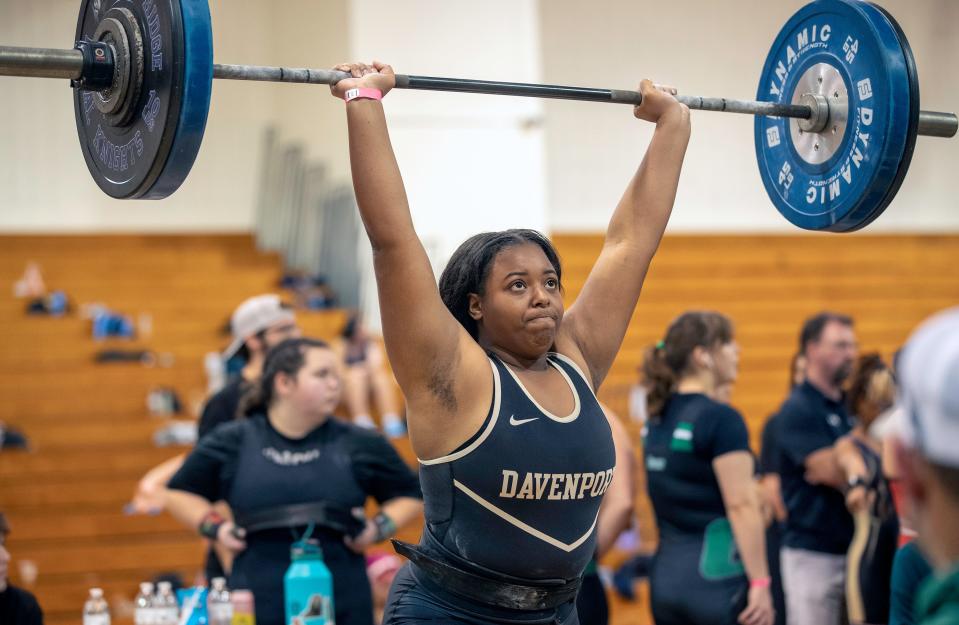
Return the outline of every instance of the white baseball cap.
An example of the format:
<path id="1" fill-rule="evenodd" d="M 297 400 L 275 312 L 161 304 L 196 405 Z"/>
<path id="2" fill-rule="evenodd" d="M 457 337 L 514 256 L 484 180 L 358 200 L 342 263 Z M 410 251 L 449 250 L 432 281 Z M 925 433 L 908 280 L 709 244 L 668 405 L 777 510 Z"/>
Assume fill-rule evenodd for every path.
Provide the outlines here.
<path id="1" fill-rule="evenodd" d="M 898 405 L 895 414 L 895 434 L 906 445 L 915 449 L 932 462 L 948 467 L 959 468 L 959 306 L 938 313 L 921 324 L 912 335 L 903 351 L 897 373 L 900 386 Z"/>
<path id="2" fill-rule="evenodd" d="M 282 303 L 278 295 L 266 294 L 249 298 L 240 304 L 232 314 L 230 326 L 233 340 L 223 353 L 224 359 L 229 359 L 241 348 L 246 340 L 259 332 L 263 331 L 280 322 L 295 322 L 295 316 L 292 310 Z"/>

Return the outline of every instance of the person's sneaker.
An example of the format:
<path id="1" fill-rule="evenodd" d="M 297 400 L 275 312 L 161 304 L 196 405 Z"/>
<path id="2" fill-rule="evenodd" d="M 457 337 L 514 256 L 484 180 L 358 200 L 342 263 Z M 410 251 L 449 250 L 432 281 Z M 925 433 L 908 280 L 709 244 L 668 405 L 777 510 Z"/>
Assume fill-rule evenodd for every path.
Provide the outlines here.
<path id="1" fill-rule="evenodd" d="M 376 425 L 372 418 L 368 415 L 359 415 L 353 419 L 354 424 L 362 428 L 369 429 L 376 429 Z"/>
<path id="2" fill-rule="evenodd" d="M 383 430 L 387 437 L 392 439 L 404 437 L 407 433 L 407 429 L 405 424 L 400 418 L 386 419 L 383 424 Z"/>

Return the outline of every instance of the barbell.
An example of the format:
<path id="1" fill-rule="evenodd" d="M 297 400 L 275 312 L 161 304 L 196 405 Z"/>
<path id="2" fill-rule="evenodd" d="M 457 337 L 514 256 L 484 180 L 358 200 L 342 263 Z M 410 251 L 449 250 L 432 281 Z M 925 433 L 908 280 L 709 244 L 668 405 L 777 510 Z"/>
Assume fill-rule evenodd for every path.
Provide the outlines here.
<path id="1" fill-rule="evenodd" d="M 917 136 L 954 137 L 959 126 L 956 114 L 920 110 L 917 68 L 907 38 L 894 18 L 879 6 L 863 0 L 816 0 L 795 12 L 776 37 L 762 70 L 756 100 L 678 96 L 690 109 L 755 115 L 755 147 L 763 184 L 774 205 L 787 220 L 804 229 L 843 232 L 860 229 L 878 217 L 893 200 L 908 170 Z M 208 0 L 84 0 L 80 10 L 73 49 L 0 47 L 0 75 L 68 79 L 73 86 L 75 118 L 82 151 L 92 178 L 105 193 L 117 199 L 160 199 L 171 195 L 187 177 L 199 150 L 208 115 L 213 78 L 329 85 L 349 76 L 336 70 L 213 64 L 212 33 Z M 396 75 L 396 88 L 536 97 L 639 105 L 643 97 L 636 91 L 406 75 Z"/>

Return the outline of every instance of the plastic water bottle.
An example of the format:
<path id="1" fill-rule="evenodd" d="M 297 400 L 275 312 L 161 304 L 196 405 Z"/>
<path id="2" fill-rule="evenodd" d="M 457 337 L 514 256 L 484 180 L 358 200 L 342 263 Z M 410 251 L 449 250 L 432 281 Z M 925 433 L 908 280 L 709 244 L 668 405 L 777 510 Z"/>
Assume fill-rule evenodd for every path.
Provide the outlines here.
<path id="1" fill-rule="evenodd" d="M 208 589 L 205 587 L 199 586 L 190 588 L 182 588 L 177 591 L 177 596 L 180 607 L 180 614 L 178 623 L 182 625 L 208 625 L 207 601 Z"/>
<path id="2" fill-rule="evenodd" d="M 110 625 L 111 622 L 109 608 L 107 602 L 104 598 L 102 589 L 98 588 L 91 588 L 89 597 L 84 605 L 83 614 L 83 625 Z"/>
<path id="3" fill-rule="evenodd" d="M 284 590 L 286 623 L 291 624 L 296 619 L 304 625 L 335 625 L 333 605 L 333 578 L 323 560 L 320 548 L 316 541 L 301 541 L 293 544 L 291 551 L 292 562 L 284 577 Z"/>
<path id="4" fill-rule="evenodd" d="M 226 382 L 226 368 L 221 354 L 217 352 L 207 352 L 204 357 L 204 369 L 206 373 L 208 381 L 208 385 L 207 389 L 209 394 L 215 393 L 222 389 Z"/>
<path id="5" fill-rule="evenodd" d="M 156 625 L 177 625 L 179 620 L 179 612 L 177 600 L 172 590 L 172 584 L 167 581 L 162 581 L 158 583 L 158 590 L 154 599 L 154 603 L 157 614 Z"/>
<path id="6" fill-rule="evenodd" d="M 149 582 L 144 582 L 140 584 L 140 591 L 135 599 L 134 606 L 134 621 L 135 625 L 156 625 L 156 610 L 154 604 L 154 598 L 153 594 L 154 588 L 153 584 Z"/>
<path id="7" fill-rule="evenodd" d="M 217 577 L 212 580 L 207 602 L 208 610 L 208 625 L 231 625 L 233 614 L 233 606 L 231 602 L 230 593 L 227 588 L 225 578 L 221 577 Z"/>
<path id="8" fill-rule="evenodd" d="M 232 625 L 255 625 L 255 610 L 253 593 L 249 590 L 243 589 L 236 589 L 231 592 L 233 610 Z"/>

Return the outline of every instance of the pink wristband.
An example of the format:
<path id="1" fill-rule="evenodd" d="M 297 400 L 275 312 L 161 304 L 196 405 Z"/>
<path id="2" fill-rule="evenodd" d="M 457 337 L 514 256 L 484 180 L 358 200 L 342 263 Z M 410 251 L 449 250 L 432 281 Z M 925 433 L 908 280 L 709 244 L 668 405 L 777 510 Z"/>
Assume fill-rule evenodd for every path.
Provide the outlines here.
<path id="1" fill-rule="evenodd" d="M 751 580 L 749 584 L 750 588 L 766 588 L 770 587 L 771 583 L 771 579 L 768 577 L 764 578 L 760 578 Z"/>
<path id="2" fill-rule="evenodd" d="M 361 99 L 382 100 L 383 95 L 381 91 L 377 89 L 367 88 L 354 88 L 346 91 L 344 99 L 347 103 L 356 99 Z"/>

